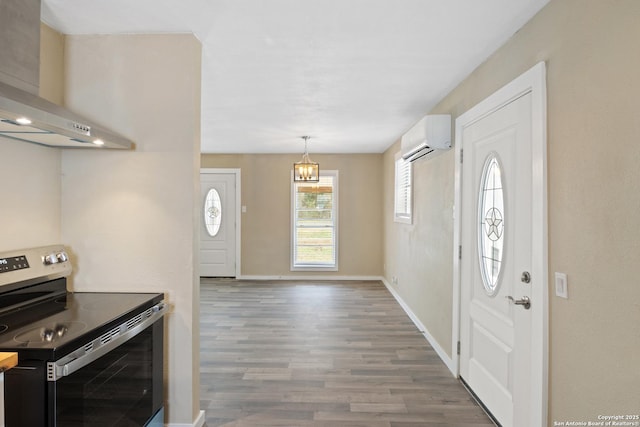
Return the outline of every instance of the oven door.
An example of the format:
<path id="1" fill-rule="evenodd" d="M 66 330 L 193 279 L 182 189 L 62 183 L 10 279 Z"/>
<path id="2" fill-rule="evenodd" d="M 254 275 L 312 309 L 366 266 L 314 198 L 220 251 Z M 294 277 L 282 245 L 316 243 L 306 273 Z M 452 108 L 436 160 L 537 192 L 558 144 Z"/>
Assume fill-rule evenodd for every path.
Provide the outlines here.
<path id="1" fill-rule="evenodd" d="M 96 426 L 112 427 L 145 426 L 161 410 L 163 398 L 163 320 L 161 318 L 137 334 L 100 357 L 56 380 L 48 382 L 49 426 L 81 427 Z"/>
<path id="2" fill-rule="evenodd" d="M 138 334 L 94 361 L 72 373 L 57 380 L 49 382 L 49 426 L 76 427 L 101 426 L 108 427 L 145 426 L 161 408 L 163 392 L 162 386 L 163 370 L 162 362 L 163 322 L 159 320 Z"/>
<path id="3" fill-rule="evenodd" d="M 109 351 L 85 364 L 86 358 L 75 359 L 76 364 L 58 366 L 64 375 L 51 380 L 53 362 L 48 363 L 23 357 L 19 365 L 6 372 L 5 417 L 6 427 L 88 427 L 161 426 L 163 415 L 163 318 L 158 318 L 149 325 L 145 325 L 138 333 L 116 346 L 109 346 Z"/>

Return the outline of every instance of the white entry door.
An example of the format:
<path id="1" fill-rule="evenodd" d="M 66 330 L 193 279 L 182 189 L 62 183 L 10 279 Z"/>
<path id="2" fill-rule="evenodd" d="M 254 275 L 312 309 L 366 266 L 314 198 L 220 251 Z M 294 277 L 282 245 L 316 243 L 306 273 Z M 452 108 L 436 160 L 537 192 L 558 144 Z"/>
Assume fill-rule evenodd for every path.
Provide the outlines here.
<path id="1" fill-rule="evenodd" d="M 461 207 L 454 231 L 454 239 L 460 250 L 460 259 L 454 261 L 454 342 L 459 346 L 454 357 L 460 376 L 503 427 L 542 427 L 547 425 L 548 377 L 548 337 L 546 143 L 546 101 L 545 64 L 541 62 L 456 119 L 456 205 Z"/>
<path id="2" fill-rule="evenodd" d="M 202 172 L 201 177 L 200 244 L 200 277 L 236 277 L 236 271 L 236 173 L 216 173 Z"/>
<path id="3" fill-rule="evenodd" d="M 464 207 L 462 221 L 461 298 L 461 376 L 503 426 L 528 426 L 527 406 L 515 409 L 517 402 L 527 402 L 531 376 L 530 351 L 531 312 L 525 298 L 531 298 L 531 283 L 520 279 L 531 272 L 531 133 L 530 94 L 527 94 L 467 127 L 463 130 L 463 171 L 462 202 Z M 523 304 L 515 305 L 514 300 Z"/>

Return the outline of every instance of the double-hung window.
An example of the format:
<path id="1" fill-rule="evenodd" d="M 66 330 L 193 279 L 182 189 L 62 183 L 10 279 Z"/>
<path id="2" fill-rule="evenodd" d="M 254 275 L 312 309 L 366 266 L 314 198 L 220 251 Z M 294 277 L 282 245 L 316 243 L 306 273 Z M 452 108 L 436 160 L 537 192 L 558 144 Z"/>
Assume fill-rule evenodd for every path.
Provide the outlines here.
<path id="1" fill-rule="evenodd" d="M 292 190 L 292 270 L 328 270 L 337 271 L 338 267 L 337 257 L 338 249 L 337 245 L 338 239 L 338 171 L 321 171 L 319 183 L 293 182 Z"/>
<path id="2" fill-rule="evenodd" d="M 395 162 L 395 193 L 394 216 L 394 220 L 397 222 L 412 224 L 412 163 L 403 159 L 398 152 Z"/>

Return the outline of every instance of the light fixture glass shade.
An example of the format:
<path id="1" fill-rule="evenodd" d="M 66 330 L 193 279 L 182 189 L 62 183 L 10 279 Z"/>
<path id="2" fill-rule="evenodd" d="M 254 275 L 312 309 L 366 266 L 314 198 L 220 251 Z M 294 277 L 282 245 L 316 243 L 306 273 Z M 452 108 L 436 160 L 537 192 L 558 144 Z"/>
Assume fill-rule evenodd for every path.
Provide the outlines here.
<path id="1" fill-rule="evenodd" d="M 307 146 L 308 140 L 311 136 L 304 136 L 300 137 L 305 141 L 305 150 L 301 161 L 294 163 L 294 182 L 319 182 L 319 164 L 310 160 L 308 153 Z"/>
<path id="2" fill-rule="evenodd" d="M 294 163 L 294 182 L 319 182 L 319 164 L 315 162 L 312 162 L 307 153 L 305 153 L 301 161 Z"/>

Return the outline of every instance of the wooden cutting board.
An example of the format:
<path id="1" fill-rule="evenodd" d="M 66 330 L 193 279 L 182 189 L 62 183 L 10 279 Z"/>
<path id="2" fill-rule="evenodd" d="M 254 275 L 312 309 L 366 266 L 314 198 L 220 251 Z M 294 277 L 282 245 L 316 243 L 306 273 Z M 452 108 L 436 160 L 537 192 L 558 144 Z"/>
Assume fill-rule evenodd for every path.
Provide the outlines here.
<path id="1" fill-rule="evenodd" d="M 14 352 L 0 352 L 0 372 L 3 372 L 17 365 L 18 361 L 18 354 Z"/>

